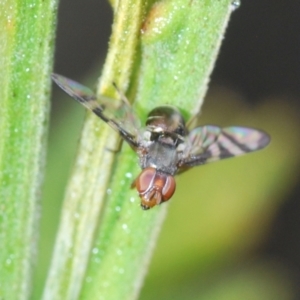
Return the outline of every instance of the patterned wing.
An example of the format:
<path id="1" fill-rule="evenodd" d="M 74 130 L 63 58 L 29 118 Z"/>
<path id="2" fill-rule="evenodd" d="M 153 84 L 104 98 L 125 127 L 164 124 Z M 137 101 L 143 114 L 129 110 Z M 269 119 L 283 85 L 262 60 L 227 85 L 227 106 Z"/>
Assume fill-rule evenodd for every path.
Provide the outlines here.
<path id="1" fill-rule="evenodd" d="M 123 95 L 120 95 L 122 101 L 118 101 L 101 95 L 98 97 L 88 88 L 72 80 L 57 74 L 52 74 L 52 78 L 60 88 L 77 101 L 93 112 L 115 130 L 119 132 L 123 139 L 127 141 L 132 147 L 137 147 L 138 143 L 137 139 L 139 134 L 140 122 L 134 113 L 131 106 Z"/>
<path id="2" fill-rule="evenodd" d="M 241 155 L 261 149 L 267 146 L 270 141 L 269 135 L 262 131 L 245 127 L 230 127 L 222 128 L 215 126 L 208 125 L 208 126 L 199 127 L 192 130 L 189 134 L 186 140 L 186 146 L 183 152 L 182 158 L 178 165 L 179 167 L 186 168 L 227 158 Z"/>

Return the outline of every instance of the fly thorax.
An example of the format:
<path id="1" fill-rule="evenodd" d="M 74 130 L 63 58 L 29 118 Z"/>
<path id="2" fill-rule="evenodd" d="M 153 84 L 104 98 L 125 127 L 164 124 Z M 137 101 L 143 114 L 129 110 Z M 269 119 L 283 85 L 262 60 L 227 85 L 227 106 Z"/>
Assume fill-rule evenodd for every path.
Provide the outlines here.
<path id="1" fill-rule="evenodd" d="M 176 149 L 173 144 L 169 143 L 165 143 L 159 140 L 158 140 L 154 142 L 153 142 L 149 148 L 148 153 L 144 162 L 146 164 L 142 167 L 153 167 L 157 169 L 158 170 L 171 175 L 175 174 L 177 170 L 177 153 Z"/>

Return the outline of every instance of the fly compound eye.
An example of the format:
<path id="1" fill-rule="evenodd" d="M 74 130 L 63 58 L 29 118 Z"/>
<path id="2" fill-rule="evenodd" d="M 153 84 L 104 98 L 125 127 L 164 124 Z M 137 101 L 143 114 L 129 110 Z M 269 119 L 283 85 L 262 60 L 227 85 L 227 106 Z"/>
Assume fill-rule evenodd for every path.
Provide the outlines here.
<path id="1" fill-rule="evenodd" d="M 149 167 L 144 169 L 140 174 L 134 183 L 136 187 L 142 202 L 141 205 L 143 209 L 148 209 L 152 207 L 170 199 L 175 191 L 176 186 L 175 181 L 173 177 L 164 173 L 159 172 L 154 168 Z"/>
<path id="2" fill-rule="evenodd" d="M 162 190 L 162 197 L 163 201 L 168 201 L 173 195 L 175 191 L 176 187 L 176 183 L 174 177 L 169 175 L 166 175 L 166 180 L 164 186 Z"/>
<path id="3" fill-rule="evenodd" d="M 161 198 L 157 193 L 153 185 L 153 183 L 155 179 L 156 173 L 156 169 L 154 168 L 150 168 L 150 167 L 144 169 L 137 178 L 135 182 L 135 185 L 141 199 L 141 205 L 142 209 L 146 210 L 149 209 L 157 204 L 157 201 L 161 202 L 160 198 Z"/>
<path id="4" fill-rule="evenodd" d="M 136 182 L 135 182 L 138 193 L 141 195 L 147 194 L 153 184 L 155 177 L 156 173 L 156 169 L 154 168 L 152 168 L 148 167 L 150 168 L 145 168 L 140 174 L 136 180 Z"/>

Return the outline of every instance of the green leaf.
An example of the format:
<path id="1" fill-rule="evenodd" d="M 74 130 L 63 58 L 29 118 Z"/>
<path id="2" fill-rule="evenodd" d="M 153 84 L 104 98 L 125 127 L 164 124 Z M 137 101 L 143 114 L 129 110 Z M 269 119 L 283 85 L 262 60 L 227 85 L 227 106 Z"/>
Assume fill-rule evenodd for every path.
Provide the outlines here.
<path id="1" fill-rule="evenodd" d="M 32 269 L 36 256 L 36 244 L 38 236 L 38 222 L 41 184 L 43 177 L 46 129 L 49 109 L 49 92 L 50 80 L 49 76 L 52 67 L 54 20 L 56 9 L 56 1 L 11 1 L 0 2 L 0 38 L 1 42 L 0 49 L 0 102 L 0 134 L 1 138 L 0 149 L 0 242 L 1 246 L 0 259 L 0 299 L 28 299 L 31 291 L 32 281 Z"/>

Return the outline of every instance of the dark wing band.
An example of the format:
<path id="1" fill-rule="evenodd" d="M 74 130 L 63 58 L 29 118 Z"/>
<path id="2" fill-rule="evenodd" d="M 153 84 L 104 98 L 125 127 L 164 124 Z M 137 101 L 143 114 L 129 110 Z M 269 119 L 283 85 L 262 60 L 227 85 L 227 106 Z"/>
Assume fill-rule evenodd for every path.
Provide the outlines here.
<path id="1" fill-rule="evenodd" d="M 122 137 L 133 147 L 138 147 L 138 138 L 140 126 L 140 121 L 135 115 L 128 101 L 118 101 L 102 95 L 98 97 L 88 88 L 72 80 L 57 74 L 52 74 L 52 78 L 61 89 L 88 109 L 94 113 L 115 130 L 119 132 Z"/>
<path id="2" fill-rule="evenodd" d="M 267 146 L 270 141 L 269 135 L 262 131 L 251 128 L 243 127 L 230 127 L 222 128 L 215 126 L 208 125 L 206 126 L 196 128 L 191 131 L 186 140 L 186 147 L 183 153 L 182 157 L 177 166 L 185 168 L 211 162 L 231 157 L 238 156 L 251 152 L 259 150 Z"/>

